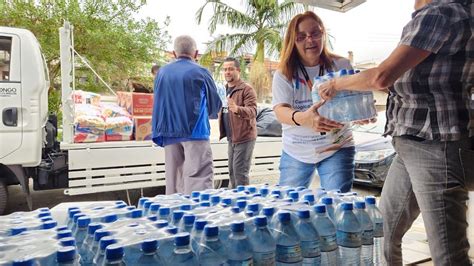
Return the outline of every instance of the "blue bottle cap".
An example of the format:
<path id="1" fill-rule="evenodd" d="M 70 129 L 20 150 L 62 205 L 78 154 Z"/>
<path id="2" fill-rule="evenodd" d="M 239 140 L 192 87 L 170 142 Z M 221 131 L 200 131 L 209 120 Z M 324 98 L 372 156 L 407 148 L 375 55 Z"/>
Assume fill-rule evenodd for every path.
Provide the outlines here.
<path id="1" fill-rule="evenodd" d="M 154 215 L 150 215 L 152 216 L 147 216 L 147 218 L 148 220 L 153 222 L 158 220 L 158 217 Z"/>
<path id="2" fill-rule="evenodd" d="M 288 197 L 290 193 L 296 190 L 293 188 L 289 188 L 285 190 L 285 193 Z"/>
<path id="3" fill-rule="evenodd" d="M 146 239 L 142 242 L 141 247 L 142 251 L 145 253 L 151 253 L 156 251 L 158 247 L 158 241 L 155 239 Z"/>
<path id="4" fill-rule="evenodd" d="M 78 209 L 72 209 L 69 213 L 69 218 L 72 219 L 73 219 L 74 215 L 79 213 L 82 212 Z"/>
<path id="5" fill-rule="evenodd" d="M 103 227 L 102 226 L 102 225 L 98 223 L 90 223 L 88 227 L 88 234 L 94 235 L 95 231 Z"/>
<path id="6" fill-rule="evenodd" d="M 236 199 L 236 201 L 242 200 L 246 200 L 249 198 L 246 196 L 238 196 Z"/>
<path id="7" fill-rule="evenodd" d="M 347 73 L 347 69 L 342 69 L 339 71 L 339 75 L 342 76 L 343 76 L 347 75 L 348 71 Z"/>
<path id="8" fill-rule="evenodd" d="M 245 213 L 246 217 L 253 217 L 255 213 L 253 211 L 247 210 Z"/>
<path id="9" fill-rule="evenodd" d="M 278 218 L 280 222 L 286 222 L 291 221 L 291 216 L 289 212 L 287 211 L 282 211 L 278 213 Z"/>
<path id="10" fill-rule="evenodd" d="M 200 196 L 200 201 L 209 201 L 210 197 L 210 194 L 206 193 L 202 193 Z"/>
<path id="11" fill-rule="evenodd" d="M 134 206 L 127 206 L 126 209 L 129 210 L 134 210 L 137 208 Z"/>
<path id="12" fill-rule="evenodd" d="M 367 204 L 374 205 L 376 204 L 376 198 L 372 196 L 367 196 L 365 199 L 365 201 Z"/>
<path id="13" fill-rule="evenodd" d="M 312 194 L 305 194 L 303 197 L 303 199 L 307 201 L 311 204 L 312 203 L 314 203 L 315 199 L 314 195 Z"/>
<path id="14" fill-rule="evenodd" d="M 118 218 L 119 217 L 115 214 L 110 214 L 106 215 L 106 216 L 102 218 L 102 222 L 106 223 L 110 223 L 115 222 Z"/>
<path id="15" fill-rule="evenodd" d="M 176 233 L 175 240 L 175 245 L 178 246 L 184 246 L 189 245 L 190 239 L 190 234 L 186 232 L 181 233 L 177 234 Z"/>
<path id="16" fill-rule="evenodd" d="M 127 213 L 127 217 L 132 218 L 138 218 L 143 217 L 143 210 L 139 209 L 135 209 Z"/>
<path id="17" fill-rule="evenodd" d="M 276 195 L 281 196 L 281 191 L 279 190 L 272 190 L 271 193 L 272 195 Z"/>
<path id="18" fill-rule="evenodd" d="M 41 222 L 44 222 L 49 221 L 54 219 L 50 216 L 45 216 L 47 217 L 42 217 L 40 218 Z"/>
<path id="19" fill-rule="evenodd" d="M 273 207 L 264 207 L 262 210 L 263 215 L 268 216 L 273 216 L 273 215 L 275 212 L 275 208 Z"/>
<path id="20" fill-rule="evenodd" d="M 60 231 L 57 231 L 57 239 L 60 239 L 68 237 L 72 237 L 72 231 L 68 229 Z"/>
<path id="21" fill-rule="evenodd" d="M 187 195 L 182 196 L 186 199 L 190 199 L 191 197 L 188 195 Z"/>
<path id="22" fill-rule="evenodd" d="M 117 209 L 126 208 L 128 205 L 124 203 L 122 204 L 117 204 L 116 207 Z"/>
<path id="23" fill-rule="evenodd" d="M 314 207 L 315 212 L 318 213 L 326 213 L 326 205 L 322 204 L 316 204 Z"/>
<path id="24" fill-rule="evenodd" d="M 104 229 L 97 229 L 94 234 L 94 241 L 95 241 L 99 242 L 101 238 L 106 236 L 110 235 L 110 232 Z"/>
<path id="25" fill-rule="evenodd" d="M 11 228 L 10 231 L 10 235 L 13 236 L 17 235 L 25 231 L 27 231 L 27 228 L 25 227 L 13 227 L 15 228 Z"/>
<path id="26" fill-rule="evenodd" d="M 77 226 L 80 228 L 84 228 L 88 227 L 88 226 L 91 222 L 91 218 L 86 216 L 85 216 L 78 218 Z"/>
<path id="27" fill-rule="evenodd" d="M 113 236 L 106 236 L 100 239 L 99 247 L 100 245 L 100 250 L 104 250 L 105 251 L 107 247 L 108 246 L 117 242 Z"/>
<path id="28" fill-rule="evenodd" d="M 177 227 L 172 225 L 168 225 L 166 228 L 166 232 L 170 233 L 168 234 L 173 234 L 173 235 L 178 233 L 178 229 Z"/>
<path id="29" fill-rule="evenodd" d="M 149 208 L 149 211 L 153 213 L 155 213 L 160 209 L 161 205 L 157 203 L 152 203 Z"/>
<path id="30" fill-rule="evenodd" d="M 76 213 L 76 215 L 75 213 L 73 217 L 73 221 L 76 225 L 77 224 L 77 220 L 81 217 L 86 216 L 85 214 L 81 213 Z"/>
<path id="31" fill-rule="evenodd" d="M 241 209 L 239 207 L 235 206 L 231 208 L 232 213 L 240 213 L 241 211 Z"/>
<path id="32" fill-rule="evenodd" d="M 333 203 L 333 198 L 329 197 L 323 197 L 321 200 L 322 203 L 326 205 L 332 205 Z"/>
<path id="33" fill-rule="evenodd" d="M 348 202 L 345 202 L 341 203 L 342 210 L 353 210 L 353 204 Z"/>
<path id="34" fill-rule="evenodd" d="M 115 204 L 118 205 L 127 204 L 122 200 L 119 200 L 115 201 Z"/>
<path id="35" fill-rule="evenodd" d="M 360 71 L 361 70 L 357 69 L 355 71 L 356 75 L 358 73 L 360 73 Z"/>
<path id="36" fill-rule="evenodd" d="M 128 224 L 127 227 L 136 227 L 140 225 L 136 222 L 132 222 Z"/>
<path id="37" fill-rule="evenodd" d="M 257 188 L 253 186 L 248 186 L 247 188 L 247 192 L 248 191 L 252 194 L 257 192 Z"/>
<path id="38" fill-rule="evenodd" d="M 163 220 L 157 220 L 154 224 L 154 226 L 158 228 L 162 228 L 167 227 L 169 223 L 167 222 L 169 221 Z"/>
<path id="39" fill-rule="evenodd" d="M 188 211 L 192 209 L 190 204 L 184 204 L 180 206 L 180 209 L 183 210 Z"/>
<path id="40" fill-rule="evenodd" d="M 106 260 L 111 261 L 119 260 L 123 258 L 124 252 L 124 251 L 123 247 L 119 244 L 111 244 L 113 245 L 109 245 L 106 249 Z"/>
<path id="41" fill-rule="evenodd" d="M 56 231 L 59 232 L 59 231 L 68 230 L 69 229 L 65 224 L 64 226 L 60 226 L 56 227 Z"/>
<path id="42" fill-rule="evenodd" d="M 266 226 L 267 224 L 267 217 L 263 215 L 258 215 L 260 216 L 256 216 L 254 220 L 254 224 L 257 226 Z"/>
<path id="43" fill-rule="evenodd" d="M 196 217 L 195 215 L 191 214 L 187 214 L 183 216 L 184 224 L 186 225 L 190 225 L 194 224 Z"/>
<path id="44" fill-rule="evenodd" d="M 138 206 L 143 206 L 144 204 L 148 199 L 148 198 L 143 197 L 141 198 L 140 198 L 138 202 Z"/>
<path id="45" fill-rule="evenodd" d="M 294 202 L 298 201 L 299 197 L 299 192 L 295 191 L 290 191 L 288 195 L 289 195 L 289 199 L 290 197 Z"/>
<path id="46" fill-rule="evenodd" d="M 49 210 L 45 212 L 39 212 L 38 214 L 38 218 L 47 217 L 47 216 L 51 216 L 51 212 L 50 214 Z"/>
<path id="47" fill-rule="evenodd" d="M 352 69 L 349 69 L 348 71 L 348 75 L 352 75 L 356 72 Z"/>
<path id="48" fill-rule="evenodd" d="M 42 229 L 49 229 L 53 228 L 57 226 L 57 222 L 53 220 L 51 220 L 44 222 L 42 225 Z"/>
<path id="49" fill-rule="evenodd" d="M 206 220 L 198 219 L 200 220 L 196 220 L 194 224 L 195 231 L 196 230 L 203 230 L 205 226 L 208 222 Z"/>
<path id="50" fill-rule="evenodd" d="M 180 221 L 183 216 L 185 212 L 181 210 L 175 210 L 172 215 L 173 217 L 173 221 L 176 223 Z"/>
<path id="51" fill-rule="evenodd" d="M 239 208 L 244 209 L 246 207 L 247 203 L 247 201 L 245 200 L 238 200 L 236 203 L 236 204 Z"/>
<path id="52" fill-rule="evenodd" d="M 218 236 L 219 232 L 219 230 L 218 226 L 209 224 L 204 227 L 204 232 L 205 236 L 210 237 Z"/>
<path id="53" fill-rule="evenodd" d="M 249 204 L 247 208 L 249 210 L 253 212 L 258 212 L 259 210 L 259 204 L 257 203 L 251 203 L 253 204 Z"/>
<path id="54" fill-rule="evenodd" d="M 365 209 L 366 207 L 365 202 L 363 201 L 356 201 L 355 204 L 355 208 L 358 209 Z"/>
<path id="55" fill-rule="evenodd" d="M 259 193 L 255 193 L 251 196 L 254 198 L 257 197 L 261 197 L 263 196 Z"/>
<path id="56" fill-rule="evenodd" d="M 163 207 L 159 209 L 159 215 L 162 216 L 168 216 L 170 213 L 171 212 L 169 207 Z"/>
<path id="57" fill-rule="evenodd" d="M 59 248 L 56 254 L 56 258 L 58 263 L 65 263 L 74 261 L 76 257 L 76 248 L 73 246 L 64 246 Z"/>
<path id="58" fill-rule="evenodd" d="M 67 212 L 68 210 L 68 214 L 73 210 L 79 210 L 79 207 L 75 206 L 71 206 L 73 207 L 68 207 Z"/>
<path id="59" fill-rule="evenodd" d="M 148 200 L 144 202 L 143 206 L 145 210 L 148 210 L 150 207 L 152 203 L 153 205 L 153 201 L 149 200 Z"/>
<path id="60" fill-rule="evenodd" d="M 245 228 L 244 222 L 240 221 L 236 222 L 231 223 L 231 231 L 234 232 L 243 232 Z"/>
<path id="61" fill-rule="evenodd" d="M 105 209 L 105 207 L 101 206 L 96 206 L 95 208 L 94 206 L 92 210 L 96 210 L 94 211 Z"/>
<path id="62" fill-rule="evenodd" d="M 262 196 L 265 197 L 269 194 L 269 189 L 267 188 L 261 188 L 260 191 L 259 191 Z"/>
<path id="63" fill-rule="evenodd" d="M 35 264 L 35 259 L 31 258 L 32 259 L 26 259 L 22 260 L 24 259 L 17 260 L 12 263 L 12 266 L 34 266 Z"/>
<path id="64" fill-rule="evenodd" d="M 223 198 L 222 201 L 223 204 L 230 205 L 232 204 L 232 199 L 230 198 Z"/>
<path id="65" fill-rule="evenodd" d="M 70 236 L 72 237 L 68 237 L 62 238 L 59 240 L 61 245 L 65 247 L 68 246 L 74 246 L 74 247 L 76 246 L 76 242 L 74 237 Z"/>
<path id="66" fill-rule="evenodd" d="M 194 191 L 192 192 L 191 193 L 191 198 L 198 198 L 200 196 L 200 192 L 198 191 Z"/>
<path id="67" fill-rule="evenodd" d="M 241 185 L 237 186 L 236 188 L 238 192 L 245 191 L 245 186 Z"/>
<path id="68" fill-rule="evenodd" d="M 297 216 L 302 219 L 306 219 L 310 217 L 310 211 L 308 210 L 300 210 L 297 212 Z"/>
<path id="69" fill-rule="evenodd" d="M 210 200 L 213 206 L 214 205 L 215 205 L 219 203 L 221 198 L 219 197 L 221 196 L 216 195 L 212 195 L 214 196 L 211 196 Z"/>
<path id="70" fill-rule="evenodd" d="M 199 205 L 202 207 L 210 207 L 211 205 L 212 204 L 208 201 L 201 201 Z"/>
<path id="71" fill-rule="evenodd" d="M 237 189 L 233 189 L 231 190 L 233 193 L 237 193 L 239 191 Z"/>

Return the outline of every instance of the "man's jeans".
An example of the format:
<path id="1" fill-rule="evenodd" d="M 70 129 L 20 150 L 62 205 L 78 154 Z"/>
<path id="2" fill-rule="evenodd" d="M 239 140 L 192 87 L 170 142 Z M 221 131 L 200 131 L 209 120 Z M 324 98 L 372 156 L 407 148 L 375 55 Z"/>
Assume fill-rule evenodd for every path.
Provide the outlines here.
<path id="1" fill-rule="evenodd" d="M 252 140 L 243 143 L 233 144 L 230 140 L 228 143 L 228 165 L 230 181 L 230 187 L 235 188 L 240 185 L 249 185 L 249 175 L 251 164 L 252 156 L 256 141 Z"/>
<path id="2" fill-rule="evenodd" d="M 394 137 L 393 142 L 397 155 L 393 161 L 384 185 L 381 197 L 381 210 L 384 217 L 384 254 L 389 265 L 402 265 L 401 243 L 403 237 L 421 211 L 428 239 L 431 255 L 435 265 L 470 265 L 468 256 L 469 246 L 466 233 L 467 224 L 466 217 L 468 194 L 465 185 L 464 178 L 459 159 L 459 148 L 469 146 L 468 138 L 458 141 L 443 142 L 415 139 L 411 137 Z"/>
<path id="3" fill-rule="evenodd" d="M 317 169 L 321 183 L 321 187 L 327 190 L 341 190 L 341 192 L 346 192 L 351 189 L 354 176 L 354 163 L 355 149 L 352 145 L 352 147 L 343 148 L 339 150 L 331 156 L 316 164 L 311 164 L 302 162 L 295 159 L 283 151 L 280 161 L 280 178 L 279 183 L 280 185 L 293 186 L 295 187 L 300 186 L 308 187 L 311 183 L 315 169 Z"/>

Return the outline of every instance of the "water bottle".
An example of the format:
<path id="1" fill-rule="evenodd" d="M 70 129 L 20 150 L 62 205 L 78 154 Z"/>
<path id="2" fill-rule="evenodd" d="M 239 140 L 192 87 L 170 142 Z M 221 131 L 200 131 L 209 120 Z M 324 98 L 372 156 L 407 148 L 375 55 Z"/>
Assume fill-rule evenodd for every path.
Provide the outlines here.
<path id="1" fill-rule="evenodd" d="M 74 232 L 76 231 L 77 224 L 77 220 L 81 217 L 85 216 L 85 214 L 80 212 L 75 214 L 74 214 L 72 219 L 73 219 L 72 225 L 71 227 L 71 231 Z"/>
<path id="2" fill-rule="evenodd" d="M 63 246 L 71 246 L 77 248 L 76 246 L 76 242 L 74 238 L 75 237 L 66 237 L 64 238 L 63 238 L 59 240 L 62 247 Z"/>
<path id="3" fill-rule="evenodd" d="M 366 205 L 366 209 L 372 221 L 374 230 L 374 244 L 373 263 L 376 265 L 387 265 L 384 258 L 383 245 L 384 240 L 383 229 L 383 219 L 382 215 L 380 211 L 376 205 L 376 200 L 374 196 L 369 196 L 365 198 Z"/>
<path id="4" fill-rule="evenodd" d="M 173 226 L 169 226 L 165 228 L 164 228 L 167 234 L 165 238 L 159 239 L 159 243 L 158 252 L 160 256 L 165 263 L 169 263 L 170 258 L 173 254 L 174 246 L 174 242 L 175 236 L 177 233 L 177 228 Z"/>
<path id="5" fill-rule="evenodd" d="M 303 259 L 301 251 L 301 241 L 292 222 L 290 212 L 286 211 L 282 211 L 278 213 L 278 221 L 274 232 L 274 236 L 276 243 L 276 258 L 277 264 L 282 265 L 290 264 L 295 265 L 302 265 Z"/>
<path id="6" fill-rule="evenodd" d="M 303 259 L 303 265 L 320 265 L 321 261 L 320 243 L 319 240 L 320 238 L 318 232 L 311 221 L 310 216 L 310 210 L 301 210 L 297 212 L 298 220 L 295 227 L 301 241 L 301 251 Z"/>
<path id="7" fill-rule="evenodd" d="M 149 200 L 146 200 L 143 205 L 144 215 L 147 216 L 149 215 L 150 206 L 153 204 L 153 201 Z"/>
<path id="8" fill-rule="evenodd" d="M 252 247 L 248 238 L 245 232 L 245 226 L 244 222 L 238 221 L 240 222 L 233 222 L 231 225 L 231 234 L 230 234 L 227 246 L 228 259 L 227 261 L 229 265 L 253 265 L 253 256 Z"/>
<path id="9" fill-rule="evenodd" d="M 138 209 L 142 209 L 143 211 L 144 207 L 144 203 L 149 200 L 149 199 L 145 197 L 141 197 L 138 202 L 138 206 L 137 207 Z"/>
<path id="10" fill-rule="evenodd" d="M 275 208 L 273 207 L 264 207 L 262 210 L 262 214 L 267 217 L 267 221 L 268 227 L 272 230 L 274 228 L 274 224 L 272 223 L 274 214 L 275 212 Z"/>
<path id="11" fill-rule="evenodd" d="M 170 215 L 171 211 L 169 207 L 163 207 L 158 210 L 158 219 L 163 220 L 167 220 L 165 221 L 171 222 Z"/>
<path id="12" fill-rule="evenodd" d="M 153 225 L 157 228 L 159 229 L 164 228 L 168 226 L 169 226 L 169 225 L 168 221 L 164 220 L 158 220 L 154 222 Z"/>
<path id="13" fill-rule="evenodd" d="M 77 256 L 76 249 L 74 246 L 63 246 L 65 247 L 60 247 L 57 252 L 56 260 L 58 266 L 79 266 L 80 264 L 79 260 L 80 256 Z"/>
<path id="14" fill-rule="evenodd" d="M 321 261 L 321 265 L 337 266 L 338 248 L 336 238 L 336 228 L 334 222 L 329 217 L 326 212 L 326 205 L 322 204 L 318 204 L 314 206 L 314 210 L 316 214 L 313 222 L 319 234 L 320 238 Z"/>
<path id="15" fill-rule="evenodd" d="M 330 218 L 331 218 L 334 223 L 336 222 L 335 211 L 333 203 L 333 198 L 331 197 L 323 197 L 322 199 L 321 197 L 321 201 L 326 207 L 326 212 Z"/>
<path id="16" fill-rule="evenodd" d="M 203 220 L 199 219 L 201 220 L 196 220 L 194 224 L 194 227 L 191 234 L 192 242 L 191 247 L 192 245 L 192 248 L 195 253 L 198 252 L 203 232 L 205 226 L 208 222 L 205 220 Z"/>
<path id="17" fill-rule="evenodd" d="M 306 194 L 303 196 L 303 200 L 308 202 L 308 204 L 312 206 L 313 204 L 314 206 L 315 200 L 315 196 L 312 194 Z"/>
<path id="18" fill-rule="evenodd" d="M 114 213 L 110 214 L 108 214 L 102 218 L 102 222 L 105 223 L 112 223 L 118 220 L 118 215 Z"/>
<path id="19" fill-rule="evenodd" d="M 342 212 L 340 217 L 337 222 L 336 226 L 337 230 L 336 237 L 337 235 L 337 243 L 339 247 L 339 257 L 341 261 L 341 265 L 360 265 L 361 251 L 361 227 L 359 222 L 357 218 L 353 212 L 353 204 L 345 202 L 342 205 Z"/>
<path id="20" fill-rule="evenodd" d="M 186 232 L 191 233 L 193 228 L 196 217 L 195 215 L 191 214 L 185 214 L 182 219 L 180 228 L 182 232 Z"/>
<path id="21" fill-rule="evenodd" d="M 30 259 L 24 258 L 22 259 L 16 260 L 10 265 L 15 266 L 36 266 L 37 264 L 34 258 Z"/>
<path id="22" fill-rule="evenodd" d="M 204 229 L 204 233 L 201 244 L 197 253 L 198 257 L 199 265 L 208 265 L 212 266 L 217 265 L 225 265 L 227 259 L 226 255 L 226 251 L 223 244 L 219 238 L 219 228 L 215 225 L 206 225 Z"/>
<path id="23" fill-rule="evenodd" d="M 78 219 L 77 227 L 75 232 L 73 234 L 76 240 L 76 243 L 78 247 L 81 247 L 83 242 L 86 237 L 88 233 L 88 227 L 91 222 L 91 218 L 86 216 L 83 216 Z"/>
<path id="24" fill-rule="evenodd" d="M 81 265 L 87 265 L 92 264 L 94 255 L 91 252 L 94 241 L 94 235 L 97 230 L 103 227 L 102 226 L 102 225 L 98 223 L 90 223 L 88 227 L 88 234 L 84 240 L 81 246 L 79 246 L 79 253 L 81 257 Z"/>
<path id="25" fill-rule="evenodd" d="M 364 201 L 355 201 L 355 214 L 358 219 L 361 226 L 362 232 L 362 236 L 361 259 L 361 265 L 373 265 L 373 251 L 374 247 L 373 236 L 373 224 L 370 217 L 366 211 L 366 205 Z"/>
<path id="26" fill-rule="evenodd" d="M 165 263 L 162 259 L 162 258 L 158 256 L 157 252 L 158 242 L 156 239 L 147 239 L 142 242 L 141 247 L 142 254 L 141 255 L 137 262 L 137 265 L 148 266 L 161 265 L 165 265 Z"/>
<path id="27" fill-rule="evenodd" d="M 258 216 L 254 219 L 255 229 L 250 235 L 249 238 L 251 244 L 253 248 L 253 259 L 255 265 L 275 265 L 276 257 L 275 251 L 276 249 L 276 243 L 267 225 L 268 221 L 266 216 L 262 215 Z"/>
<path id="28" fill-rule="evenodd" d="M 68 238 L 66 237 L 71 237 L 73 236 L 71 230 L 67 229 L 65 230 L 57 231 L 57 239 Z"/>
<path id="29" fill-rule="evenodd" d="M 90 257 L 90 261 L 85 261 L 86 264 L 92 264 L 96 254 L 99 252 L 100 248 L 99 243 L 100 245 L 100 241 L 103 237 L 111 235 L 110 234 L 110 232 L 104 229 L 99 229 L 95 231 L 94 236 L 94 241 L 89 251 L 88 250 L 88 255 L 86 256 L 89 260 Z"/>
<path id="30" fill-rule="evenodd" d="M 96 265 L 102 265 L 104 261 L 106 253 L 106 247 L 110 245 L 116 243 L 116 241 L 114 237 L 112 236 L 104 236 L 104 237 L 100 239 L 99 248 L 99 249 L 94 258 L 93 261 Z"/>
<path id="31" fill-rule="evenodd" d="M 156 215 L 159 210 L 161 206 L 161 205 L 155 202 L 151 204 L 148 211 L 147 215 L 150 216 Z"/>
<path id="32" fill-rule="evenodd" d="M 105 260 L 104 260 L 102 265 L 105 266 L 125 266 L 125 264 L 123 260 L 124 254 L 124 250 L 122 246 L 118 244 L 112 244 L 107 247 L 106 251 Z"/>
<path id="33" fill-rule="evenodd" d="M 211 205 L 212 206 L 214 206 L 219 204 L 221 200 L 221 197 L 217 195 L 213 195 L 213 197 L 212 195 L 210 199 Z"/>
<path id="34" fill-rule="evenodd" d="M 143 217 L 143 210 L 139 209 L 134 209 L 127 213 L 126 217 L 133 219 L 135 219 Z"/>
<path id="35" fill-rule="evenodd" d="M 171 256 L 169 265 L 178 266 L 198 265 L 197 257 L 190 247 L 190 234 L 186 232 L 184 233 L 180 233 L 175 236 L 175 247 L 172 258 Z"/>
<path id="36" fill-rule="evenodd" d="M 183 216 L 185 212 L 181 210 L 175 210 L 174 212 L 173 210 L 172 217 L 172 224 L 177 227 L 178 227 Z"/>
<path id="37" fill-rule="evenodd" d="M 295 202 L 298 202 L 299 200 L 299 192 L 295 191 L 292 191 L 288 193 L 288 197 L 292 199 L 294 203 Z"/>
<path id="38" fill-rule="evenodd" d="M 73 219 L 74 215 L 81 212 L 79 208 L 77 207 L 72 207 L 68 208 L 68 214 L 67 225 L 69 229 L 72 229 L 73 225 Z"/>

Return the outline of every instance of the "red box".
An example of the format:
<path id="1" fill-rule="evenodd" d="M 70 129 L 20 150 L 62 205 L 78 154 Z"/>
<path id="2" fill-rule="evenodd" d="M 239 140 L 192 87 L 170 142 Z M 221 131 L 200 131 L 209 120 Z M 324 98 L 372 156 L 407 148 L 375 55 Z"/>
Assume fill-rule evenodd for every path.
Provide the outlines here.
<path id="1" fill-rule="evenodd" d="M 147 140 L 151 140 L 152 138 L 152 117 L 150 116 L 135 116 L 133 117 L 134 123 L 134 130 L 135 140 L 140 141 Z"/>
<path id="2" fill-rule="evenodd" d="M 117 92 L 117 97 L 118 105 L 125 108 L 132 116 L 151 116 L 153 111 L 153 93 L 148 93 L 122 92 Z"/>

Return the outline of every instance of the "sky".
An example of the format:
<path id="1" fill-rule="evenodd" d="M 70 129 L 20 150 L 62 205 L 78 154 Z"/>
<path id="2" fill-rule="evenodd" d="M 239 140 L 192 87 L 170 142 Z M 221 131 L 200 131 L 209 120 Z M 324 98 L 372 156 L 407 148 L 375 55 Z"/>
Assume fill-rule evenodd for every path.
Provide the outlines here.
<path id="1" fill-rule="evenodd" d="M 335 37 L 334 44 L 334 52 L 347 58 L 348 51 L 353 51 L 355 63 L 372 62 L 378 63 L 387 57 L 397 45 L 404 25 L 410 20 L 414 4 L 414 0 L 368 0 L 361 5 L 344 13 L 337 12 L 319 8 L 313 10 L 320 16 L 331 35 Z M 212 14 L 212 8 L 209 4 L 205 9 L 203 22 L 199 26 L 195 19 L 195 13 L 205 2 L 205 0 L 149 0 L 147 4 L 139 13 L 139 17 L 150 17 L 161 23 L 170 15 L 171 22 L 167 29 L 172 38 L 185 34 L 191 36 L 196 40 L 199 51 L 204 52 L 206 48 L 205 42 L 212 40 L 214 36 L 231 32 L 233 30 L 224 25 L 218 27 L 212 37 L 207 28 L 208 21 Z M 228 4 L 244 12 L 243 0 L 223 0 Z M 167 49 L 172 50 L 172 42 Z"/>

